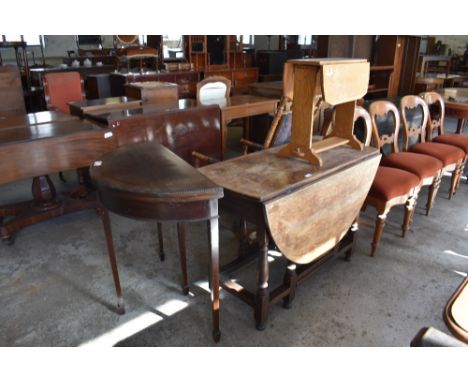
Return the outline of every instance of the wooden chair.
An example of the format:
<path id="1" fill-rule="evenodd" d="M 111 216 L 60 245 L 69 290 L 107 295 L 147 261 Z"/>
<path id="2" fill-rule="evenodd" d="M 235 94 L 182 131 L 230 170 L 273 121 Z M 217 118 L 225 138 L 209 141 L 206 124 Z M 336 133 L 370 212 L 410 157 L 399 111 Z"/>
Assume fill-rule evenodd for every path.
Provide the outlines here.
<path id="1" fill-rule="evenodd" d="M 23 93 L 20 73 L 17 66 L 0 66 L 0 113 L 5 114 L 25 114 L 26 112 Z"/>
<path id="2" fill-rule="evenodd" d="M 49 73 L 44 75 L 43 84 L 45 97 L 48 110 L 57 110 L 69 114 L 69 109 L 68 102 L 85 100 L 85 95 L 83 81 L 78 72 L 59 72 L 55 73 Z"/>
<path id="3" fill-rule="evenodd" d="M 372 102 L 369 108 L 372 121 L 374 146 L 383 152 L 386 145 L 390 145 L 391 149 L 391 153 L 383 157 L 381 161 L 381 166 L 395 168 L 410 172 L 418 177 L 421 182 L 421 186 L 429 186 L 429 191 L 426 206 L 426 216 L 430 214 L 441 181 L 443 164 L 440 160 L 428 155 L 421 154 L 410 152 L 399 152 L 398 139 L 400 124 L 400 119 L 398 110 L 394 104 L 385 100 Z M 389 133 L 384 132 L 380 133 L 377 121 L 378 117 L 385 117 L 389 125 Z"/>
<path id="4" fill-rule="evenodd" d="M 198 102 L 202 104 L 215 100 L 218 101 L 222 100 L 226 100 L 230 97 L 231 87 L 231 81 L 223 76 L 209 76 L 197 83 L 197 88 L 196 97 Z"/>
<path id="5" fill-rule="evenodd" d="M 421 181 L 417 176 L 409 172 L 395 168 L 379 166 L 375 177 L 368 195 L 363 206 L 363 210 L 368 205 L 372 205 L 377 211 L 377 218 L 373 238 L 371 245 L 371 256 L 375 256 L 379 242 L 383 232 L 386 218 L 392 207 L 398 205 L 405 205 L 405 213 L 402 228 L 402 236 L 405 237 L 408 229 L 412 221 L 414 210 L 419 192 L 421 187 Z M 363 142 L 368 146 L 371 141 L 371 135 L 377 136 L 377 132 L 371 133 L 373 129 L 371 118 L 367 111 L 364 108 L 357 106 L 355 110 L 354 119 L 355 125 L 358 120 L 363 120 L 365 133 Z"/>
<path id="6" fill-rule="evenodd" d="M 433 142 L 451 145 L 462 149 L 465 153 L 465 157 L 462 166 L 462 171 L 465 166 L 468 158 L 468 136 L 460 134 L 446 134 L 444 129 L 445 107 L 444 101 L 441 95 L 435 92 L 427 92 L 420 95 L 428 105 L 429 109 L 429 117 L 427 127 L 426 139 Z M 468 184 L 468 173 L 467 175 L 466 183 Z M 437 135 L 434 137 L 434 132 Z M 458 184 L 461 178 L 460 175 Z"/>
<path id="7" fill-rule="evenodd" d="M 427 121 L 429 120 L 429 110 L 427 105 L 423 99 L 414 95 L 403 96 L 400 103 L 400 107 L 404 126 L 405 150 L 409 149 L 414 152 L 431 156 L 439 160 L 443 163 L 443 172 L 447 171 L 452 173 L 450 190 L 449 191 L 449 200 L 455 193 L 460 177 L 465 158 L 465 152 L 460 148 L 442 143 L 430 142 L 425 142 Z M 414 109 L 419 107 L 422 111 L 421 125 L 410 127 L 406 114 L 409 109 Z M 416 136 L 419 142 L 409 147 L 409 141 L 412 136 Z"/>
<path id="8" fill-rule="evenodd" d="M 246 155 L 249 149 L 258 150 L 266 149 L 288 143 L 291 135 L 292 111 L 292 100 L 286 97 L 282 97 L 271 125 L 263 144 L 259 144 L 242 138 L 240 141 L 243 147 L 243 154 Z"/>

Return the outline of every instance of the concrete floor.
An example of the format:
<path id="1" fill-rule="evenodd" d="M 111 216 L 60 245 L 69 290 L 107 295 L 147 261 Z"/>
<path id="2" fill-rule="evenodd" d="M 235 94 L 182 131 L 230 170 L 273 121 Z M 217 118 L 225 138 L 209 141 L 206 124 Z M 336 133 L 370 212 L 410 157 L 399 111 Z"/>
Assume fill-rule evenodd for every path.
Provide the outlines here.
<path id="1" fill-rule="evenodd" d="M 370 207 L 361 216 L 355 251 L 350 264 L 339 259 L 328 263 L 299 287 L 292 309 L 286 310 L 279 305 L 271 307 L 267 328 L 262 332 L 255 330 L 252 309 L 222 290 L 220 312 L 222 337 L 219 345 L 212 343 L 209 295 L 206 288 L 207 248 L 205 226 L 201 222 L 187 226 L 188 255 L 191 295 L 183 296 L 179 290 L 180 277 L 175 224 L 164 224 L 164 233 L 167 257 L 165 262 L 160 262 L 157 253 L 156 223 L 136 221 L 111 214 L 112 225 L 127 313 L 121 316 L 114 312 L 115 293 L 100 220 L 93 211 L 86 211 L 48 221 L 20 231 L 13 246 L 0 245 L 0 346 L 91 346 L 96 345 L 139 346 L 408 346 L 411 339 L 422 326 L 433 326 L 449 334 L 442 318 L 443 307 L 468 270 L 468 185 L 463 183 L 452 201 L 447 200 L 449 177 L 444 177 L 431 217 L 424 216 L 423 209 L 427 194 L 426 187 L 421 194 L 414 222 L 406 239 L 399 237 L 404 208 L 394 208 L 389 215 L 377 256 L 368 257 L 376 212 Z M 30 180 L 0 186 L 0 200 L 4 203 L 29 198 Z M 220 233 L 220 254 L 222 264 L 234 258 L 237 250 L 236 239 L 228 228 L 222 227 Z M 282 260 L 272 254 L 271 286 L 282 280 Z M 236 275 L 252 286 L 255 282 L 255 265 L 251 264 Z M 68 179 L 74 179 L 74 173 L 66 173 Z M 59 178 L 52 176 L 56 185 L 60 185 Z M 72 181 L 60 187 L 71 187 Z"/>

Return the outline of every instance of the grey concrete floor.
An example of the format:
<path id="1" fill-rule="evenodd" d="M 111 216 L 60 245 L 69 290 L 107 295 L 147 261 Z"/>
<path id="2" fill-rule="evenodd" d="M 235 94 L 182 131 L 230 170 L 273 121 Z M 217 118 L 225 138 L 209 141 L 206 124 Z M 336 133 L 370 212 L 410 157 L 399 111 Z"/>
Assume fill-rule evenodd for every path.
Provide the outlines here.
<path id="1" fill-rule="evenodd" d="M 158 242 L 155 222 L 137 221 L 110 214 L 127 312 L 123 315 L 116 314 L 114 306 L 116 299 L 101 222 L 92 210 L 57 218 L 25 229 L 18 233 L 13 246 L 0 245 L 0 346 L 280 346 L 406 346 L 422 326 L 433 326 L 449 334 L 442 318 L 443 307 L 468 270 L 468 185 L 463 183 L 453 199 L 448 201 L 449 177 L 444 177 L 432 214 L 428 218 L 422 213 L 428 189 L 423 189 L 413 223 L 406 239 L 399 237 L 404 208 L 398 207 L 391 209 L 376 258 L 369 257 L 370 243 L 374 226 L 375 212 L 370 206 L 361 216 L 355 251 L 350 263 L 338 259 L 328 263 L 299 287 L 292 309 L 286 310 L 279 305 L 271 307 L 266 331 L 255 330 L 252 308 L 221 290 L 220 312 L 222 337 L 219 345 L 212 343 L 209 293 L 207 289 L 207 234 L 203 222 L 187 225 L 188 258 L 191 294 L 185 297 L 180 290 L 180 275 L 175 224 L 163 224 L 167 258 L 161 263 L 157 255 Z M 222 264 L 236 257 L 237 246 L 236 239 L 229 229 L 229 218 L 223 216 L 220 234 L 220 255 Z M 30 180 L 0 186 L 0 200 L 4 203 L 27 199 L 30 195 Z M 272 252 L 271 286 L 281 282 L 284 262 Z M 254 287 L 256 270 L 253 263 L 235 275 Z M 63 189 L 73 187 L 74 173 L 65 173 L 70 182 L 62 185 L 54 174 L 53 181 Z"/>

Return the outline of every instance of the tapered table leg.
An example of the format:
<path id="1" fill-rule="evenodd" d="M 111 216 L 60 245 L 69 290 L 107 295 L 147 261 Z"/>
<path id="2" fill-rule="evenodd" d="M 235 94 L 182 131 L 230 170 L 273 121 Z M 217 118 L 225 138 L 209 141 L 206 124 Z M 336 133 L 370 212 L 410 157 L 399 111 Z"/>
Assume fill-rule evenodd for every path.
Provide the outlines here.
<path id="1" fill-rule="evenodd" d="M 164 261 L 165 259 L 164 247 L 163 240 L 162 223 L 158 222 L 157 225 L 158 234 L 159 252 L 159 256 L 161 261 Z"/>
<path id="2" fill-rule="evenodd" d="M 215 342 L 219 342 L 221 335 L 219 324 L 219 237 L 218 216 L 209 220 L 209 233 L 210 255 L 210 272 L 209 277 L 211 288 L 212 313 L 213 327 L 213 339 Z"/>
<path id="3" fill-rule="evenodd" d="M 118 301 L 116 309 L 118 314 L 125 314 L 125 308 L 122 293 L 119 276 L 115 251 L 113 243 L 111 227 L 109 215 L 107 211 L 103 208 L 98 208 L 96 210 L 102 221 L 105 233 L 108 251 L 109 258 L 112 270 L 113 277 Z"/>
<path id="4" fill-rule="evenodd" d="M 186 256 L 185 235 L 185 227 L 183 223 L 177 223 L 179 250 L 180 262 L 182 274 L 182 291 L 184 295 L 188 295 L 189 291 L 188 281 L 187 262 Z"/>

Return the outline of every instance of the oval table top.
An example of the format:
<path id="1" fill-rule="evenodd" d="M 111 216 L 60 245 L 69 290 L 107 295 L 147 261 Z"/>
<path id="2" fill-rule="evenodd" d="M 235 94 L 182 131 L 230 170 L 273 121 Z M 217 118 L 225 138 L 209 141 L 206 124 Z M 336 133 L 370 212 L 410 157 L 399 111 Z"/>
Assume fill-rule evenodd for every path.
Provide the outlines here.
<path id="1" fill-rule="evenodd" d="M 223 188 L 214 183 L 185 161 L 160 143 L 153 141 L 123 146 L 107 154 L 100 160 L 95 162 L 91 167 L 91 175 L 97 182 L 99 187 L 105 187 L 114 190 L 138 194 L 150 195 L 166 201 L 189 202 L 200 200 L 209 200 L 223 198 Z"/>

